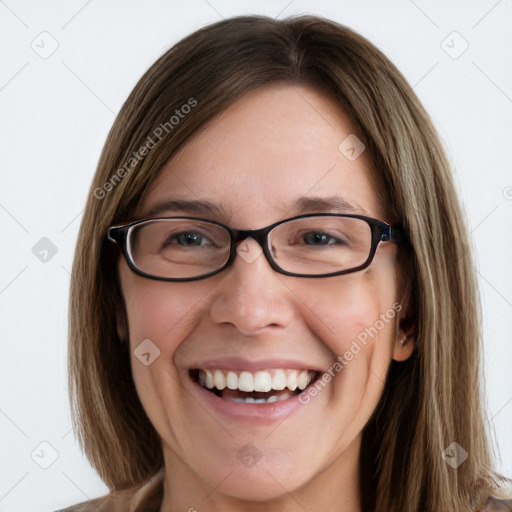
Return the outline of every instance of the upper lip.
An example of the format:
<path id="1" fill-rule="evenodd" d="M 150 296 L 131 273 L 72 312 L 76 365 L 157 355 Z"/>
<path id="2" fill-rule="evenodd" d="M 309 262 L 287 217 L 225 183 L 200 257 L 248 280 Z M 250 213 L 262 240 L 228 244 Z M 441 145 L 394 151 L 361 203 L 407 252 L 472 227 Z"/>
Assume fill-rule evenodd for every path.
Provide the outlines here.
<path id="1" fill-rule="evenodd" d="M 316 367 L 311 363 L 283 358 L 271 358 L 256 360 L 237 357 L 221 357 L 223 358 L 206 359 L 197 362 L 190 367 L 191 370 L 198 369 L 219 369 L 237 371 L 241 371 L 245 370 L 250 372 L 261 371 L 269 369 L 292 369 L 305 370 L 322 371 L 320 368 Z"/>

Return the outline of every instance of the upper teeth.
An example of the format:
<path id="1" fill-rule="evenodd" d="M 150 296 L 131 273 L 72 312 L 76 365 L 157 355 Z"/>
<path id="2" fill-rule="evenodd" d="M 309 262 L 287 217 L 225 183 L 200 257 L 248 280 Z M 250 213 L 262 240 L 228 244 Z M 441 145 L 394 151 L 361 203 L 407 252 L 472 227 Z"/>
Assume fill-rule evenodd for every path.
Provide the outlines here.
<path id="1" fill-rule="evenodd" d="M 239 372 L 219 370 L 220 369 L 208 370 L 201 369 L 199 372 L 199 380 L 200 384 L 210 389 L 215 388 L 221 390 L 225 388 L 247 392 L 267 392 L 271 390 L 283 390 L 287 387 L 289 390 L 294 391 L 298 388 L 303 391 L 309 384 L 315 375 L 315 371 L 305 370 L 283 369 L 275 369 L 255 372 L 243 371 Z"/>

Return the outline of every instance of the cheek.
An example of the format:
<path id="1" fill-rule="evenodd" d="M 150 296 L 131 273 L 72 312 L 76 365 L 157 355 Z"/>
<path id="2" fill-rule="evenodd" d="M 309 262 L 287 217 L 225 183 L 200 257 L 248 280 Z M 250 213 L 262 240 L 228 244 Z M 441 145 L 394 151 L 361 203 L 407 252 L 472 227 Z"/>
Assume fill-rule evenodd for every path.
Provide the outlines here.
<path id="1" fill-rule="evenodd" d="M 201 299 L 207 298 L 194 292 L 194 286 L 186 283 L 188 289 L 184 289 L 184 284 L 176 283 L 152 283 L 147 280 L 139 288 L 132 286 L 126 301 L 130 339 L 133 350 L 145 339 L 149 339 L 158 346 L 159 350 L 164 354 L 171 357 L 179 344 L 194 327 L 193 322 L 203 305 Z"/>
<path id="2" fill-rule="evenodd" d="M 330 351 L 333 363 L 325 376 L 328 381 L 333 406 L 335 410 L 355 411 L 361 409 L 370 410 L 377 402 L 383 387 L 392 357 L 397 316 L 395 292 L 395 283 L 393 275 L 368 270 L 360 274 L 347 275 L 324 282 L 321 288 L 309 285 L 296 291 L 304 306 L 300 312 L 306 323 L 316 336 Z"/>
<path id="3" fill-rule="evenodd" d="M 394 311 L 391 297 L 386 298 L 370 292 L 366 293 L 359 290 L 355 296 L 338 299 L 336 311 L 331 311 L 333 328 L 333 335 L 329 340 L 338 355 L 344 355 L 347 361 L 352 361 L 356 356 L 360 359 L 365 356 L 369 357 L 373 354 L 390 354 L 395 325 L 393 321 Z"/>
<path id="4" fill-rule="evenodd" d="M 334 354 L 338 355 L 350 349 L 353 340 L 370 346 L 370 341 L 378 339 L 390 340 L 394 331 L 394 322 L 395 310 L 393 306 L 395 298 L 393 286 L 386 282 L 376 282 L 370 272 L 360 275 L 347 275 L 334 279 L 320 287 L 310 286 L 306 287 L 302 286 L 300 291 L 296 289 L 296 293 L 304 306 L 301 313 L 309 326 L 313 328 L 319 339 L 329 347 Z"/>
<path id="5" fill-rule="evenodd" d="M 155 408 L 155 404 L 167 399 L 165 395 L 171 392 L 172 388 L 168 383 L 175 382 L 179 378 L 174 364 L 175 354 L 183 340 L 187 338 L 196 326 L 198 317 L 204 307 L 202 299 L 206 299 L 205 290 L 199 294 L 192 283 L 176 283 L 154 282 L 147 280 L 140 284 L 137 277 L 133 278 L 129 275 L 130 283 L 125 288 L 125 298 L 128 321 L 131 355 L 132 373 L 137 390 L 146 410 Z"/>
<path id="6" fill-rule="evenodd" d="M 179 385 L 181 378 L 174 363 L 179 348 L 197 326 L 198 318 L 205 314 L 206 303 L 209 291 L 199 287 L 194 283 L 177 283 L 153 282 L 145 279 L 141 284 L 137 277 L 128 276 L 124 292 L 128 321 L 131 355 L 132 376 L 141 402 L 152 423 L 161 436 L 169 439 L 174 437 L 174 430 L 171 426 L 168 415 L 169 404 L 180 404 L 184 402 L 183 388 Z M 185 412 L 176 412 L 176 417 L 186 417 Z"/>

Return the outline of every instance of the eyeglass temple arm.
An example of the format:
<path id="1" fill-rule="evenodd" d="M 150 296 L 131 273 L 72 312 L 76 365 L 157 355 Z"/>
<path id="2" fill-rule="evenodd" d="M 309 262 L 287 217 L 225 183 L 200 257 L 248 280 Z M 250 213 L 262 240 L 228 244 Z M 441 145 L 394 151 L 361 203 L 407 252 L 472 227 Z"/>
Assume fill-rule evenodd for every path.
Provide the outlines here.
<path id="1" fill-rule="evenodd" d="M 405 242 L 407 238 L 405 232 L 403 228 L 399 226 L 387 226 L 387 229 L 383 232 L 381 240 L 384 241 L 388 241 L 396 243 L 401 244 Z"/>

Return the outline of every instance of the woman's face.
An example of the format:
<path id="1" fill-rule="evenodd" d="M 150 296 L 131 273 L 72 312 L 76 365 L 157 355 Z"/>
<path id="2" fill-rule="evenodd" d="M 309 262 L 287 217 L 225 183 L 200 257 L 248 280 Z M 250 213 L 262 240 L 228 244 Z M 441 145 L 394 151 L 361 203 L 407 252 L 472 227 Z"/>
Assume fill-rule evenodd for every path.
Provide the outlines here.
<path id="1" fill-rule="evenodd" d="M 168 485 L 187 489 L 191 496 L 265 502 L 287 494 L 322 488 L 323 482 L 355 482 L 361 432 L 380 398 L 391 359 L 406 359 L 412 348 L 399 344 L 403 336 L 397 325 L 402 295 L 398 288 L 397 245 L 382 242 L 369 268 L 346 275 L 323 278 L 300 278 L 274 272 L 254 240 L 241 243 L 233 265 L 213 277 L 189 282 L 165 282 L 146 279 L 130 271 L 124 260 L 119 260 L 122 289 L 126 305 L 134 381 L 143 406 L 163 441 Z M 239 229 L 257 229 L 301 213 L 358 213 L 387 221 L 371 176 L 371 164 L 364 150 L 355 160 L 361 146 L 354 146 L 354 127 L 331 99 L 307 87 L 277 85 L 252 92 L 227 110 L 169 161 L 145 195 L 138 214 L 142 217 L 157 204 L 170 200 L 207 201 L 218 206 L 218 214 L 207 210 L 177 209 L 160 212 L 158 216 L 186 215 L 209 218 Z M 260 379 L 285 378 L 293 389 L 293 379 L 304 370 L 314 370 L 319 379 L 299 395 L 286 390 L 273 392 L 280 400 L 267 403 L 235 402 L 208 391 L 195 380 L 199 372 L 190 369 L 233 371 L 238 377 L 243 370 Z M 319 202 L 300 212 L 294 205 L 299 199 L 311 198 L 338 199 L 338 206 L 328 208 Z M 142 349 L 150 354 L 138 360 Z M 119 335 L 126 335 L 119 321 Z"/>

